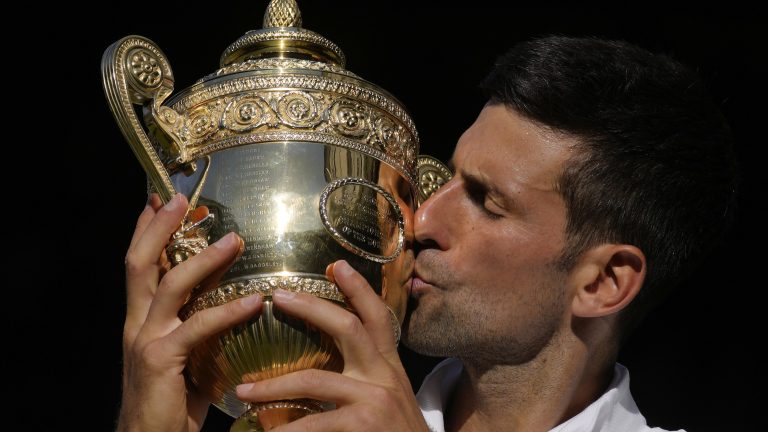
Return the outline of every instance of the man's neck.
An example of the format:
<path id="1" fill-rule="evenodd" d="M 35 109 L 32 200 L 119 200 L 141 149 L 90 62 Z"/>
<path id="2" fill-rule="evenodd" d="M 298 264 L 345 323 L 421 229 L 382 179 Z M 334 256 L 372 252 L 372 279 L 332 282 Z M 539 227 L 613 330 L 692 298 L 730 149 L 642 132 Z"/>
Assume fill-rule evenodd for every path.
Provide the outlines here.
<path id="1" fill-rule="evenodd" d="M 517 431 L 546 431 L 579 413 L 601 395 L 610 382 L 613 370 L 613 356 L 596 356 L 601 359 L 597 362 L 593 352 L 590 356 L 584 346 L 577 344 L 566 349 L 546 349 L 530 362 L 518 365 L 496 365 L 488 367 L 480 367 L 471 359 L 462 358 L 464 369 L 444 411 L 446 432 L 494 431 L 498 430 Z"/>

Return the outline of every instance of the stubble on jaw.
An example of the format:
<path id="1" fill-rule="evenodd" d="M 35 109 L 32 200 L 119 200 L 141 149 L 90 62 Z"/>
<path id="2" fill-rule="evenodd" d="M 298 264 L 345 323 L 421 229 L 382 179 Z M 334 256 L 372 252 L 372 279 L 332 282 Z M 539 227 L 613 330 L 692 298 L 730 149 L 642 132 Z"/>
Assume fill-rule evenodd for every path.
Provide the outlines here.
<path id="1" fill-rule="evenodd" d="M 549 282 L 540 286 L 537 310 L 532 315 L 536 317 L 524 323 L 514 322 L 520 319 L 514 316 L 500 316 L 482 305 L 487 304 L 474 296 L 483 295 L 484 290 L 480 288 L 474 290 L 464 289 L 454 293 L 448 291 L 457 287 L 457 282 L 450 279 L 452 273 L 434 260 L 428 260 L 430 271 L 440 276 L 438 292 L 426 294 L 424 298 L 409 300 L 408 312 L 403 327 L 403 343 L 410 349 L 419 354 L 438 357 L 458 357 L 471 360 L 479 366 L 483 364 L 521 364 L 529 362 L 551 344 L 562 324 L 564 290 L 560 272 L 556 263 L 550 264 L 546 270 L 550 277 L 542 279 Z M 509 331 L 514 327 L 522 327 L 521 332 Z M 506 297 L 505 302 L 515 301 L 513 297 Z M 454 296 L 450 301 L 445 299 L 449 296 Z M 552 274 L 558 275 L 556 281 Z M 509 322 L 509 327 L 503 324 Z"/>

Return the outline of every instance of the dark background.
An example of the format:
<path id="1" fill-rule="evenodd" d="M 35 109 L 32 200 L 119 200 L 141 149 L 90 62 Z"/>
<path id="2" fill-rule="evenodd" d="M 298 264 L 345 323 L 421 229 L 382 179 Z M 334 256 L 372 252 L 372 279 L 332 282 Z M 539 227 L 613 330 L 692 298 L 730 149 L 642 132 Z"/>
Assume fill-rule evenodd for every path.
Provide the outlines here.
<path id="1" fill-rule="evenodd" d="M 655 51 L 668 53 L 698 70 L 733 127 L 745 179 L 740 199 L 741 213 L 735 231 L 702 270 L 649 317 L 627 344 L 620 360 L 631 370 L 633 395 L 651 425 L 699 431 L 756 429 L 765 397 L 758 396 L 766 377 L 756 348 L 764 338 L 761 297 L 766 284 L 754 273 L 764 262 L 758 238 L 764 238 L 758 192 L 767 184 L 759 166 L 764 140 L 758 139 L 765 113 L 755 89 L 764 88 L 763 67 L 758 75 L 758 58 L 765 57 L 765 48 L 757 42 L 759 16 L 734 4 L 688 7 L 632 2 L 621 5 L 561 5 L 549 2 L 500 6 L 448 6 L 441 2 L 300 1 L 305 26 L 337 43 L 348 56 L 347 69 L 393 93 L 409 109 L 420 133 L 422 151 L 447 160 L 460 133 L 471 124 L 484 102 L 476 86 L 499 54 L 516 42 L 544 34 L 591 35 L 624 39 Z M 123 259 L 134 224 L 146 200 L 144 175 L 112 118 L 101 88 L 100 59 L 107 46 L 124 36 L 137 33 L 157 42 L 171 61 L 178 91 L 216 69 L 221 52 L 246 31 L 261 27 L 265 1 L 208 3 L 166 2 L 86 6 L 70 3 L 44 13 L 50 22 L 36 28 L 45 36 L 44 57 L 40 46 L 28 48 L 26 60 L 41 76 L 30 82 L 13 81 L 10 87 L 45 88 L 44 98 L 37 98 L 26 139 L 12 141 L 25 155 L 24 164 L 6 164 L 9 172 L 22 168 L 21 184 L 31 202 L 12 207 L 25 216 L 11 224 L 9 239 L 34 248 L 30 253 L 13 258 L 7 272 L 23 276 L 6 291 L 4 326 L 27 342 L 6 353 L 11 379 L 22 378 L 21 383 L 4 387 L 9 396 L 35 413 L 24 422 L 54 422 L 81 430 L 110 430 L 116 417 L 120 394 L 121 330 L 124 313 Z M 404 359 L 416 387 L 435 360 L 422 358 L 404 350 Z M 229 419 L 212 408 L 206 430 L 226 430 Z M 39 118 L 55 121 L 56 130 Z"/>

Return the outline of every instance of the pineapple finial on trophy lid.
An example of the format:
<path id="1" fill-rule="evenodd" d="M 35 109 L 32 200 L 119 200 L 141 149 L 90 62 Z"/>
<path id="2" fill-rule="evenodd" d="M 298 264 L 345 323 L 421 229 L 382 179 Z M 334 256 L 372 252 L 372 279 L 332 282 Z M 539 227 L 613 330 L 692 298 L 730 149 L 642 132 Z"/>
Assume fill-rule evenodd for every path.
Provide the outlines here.
<path id="1" fill-rule="evenodd" d="M 302 27 L 302 22 L 301 13 L 295 0 L 272 0 L 268 6 L 264 16 L 263 28 L 286 27 Z"/>
<path id="2" fill-rule="evenodd" d="M 228 47 L 221 56 L 220 63 L 221 68 L 229 65 L 267 58 L 290 58 L 316 61 L 343 68 L 346 62 L 345 55 L 337 45 L 324 37 L 312 31 L 302 28 L 302 18 L 296 0 L 272 0 L 268 6 L 264 16 L 262 29 L 249 31 Z"/>

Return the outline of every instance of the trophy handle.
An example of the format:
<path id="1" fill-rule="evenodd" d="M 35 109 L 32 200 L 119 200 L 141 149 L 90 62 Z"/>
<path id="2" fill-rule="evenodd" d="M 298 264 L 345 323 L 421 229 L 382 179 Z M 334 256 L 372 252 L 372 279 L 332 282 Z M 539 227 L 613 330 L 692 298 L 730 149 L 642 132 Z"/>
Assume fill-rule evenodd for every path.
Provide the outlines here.
<path id="1" fill-rule="evenodd" d="M 425 155 L 421 155 L 417 157 L 418 199 L 419 206 L 425 201 L 454 176 L 448 167 L 439 160 L 431 156 Z"/>
<path id="2" fill-rule="evenodd" d="M 185 153 L 184 148 L 173 132 L 182 117 L 173 109 L 161 104 L 172 93 L 174 81 L 170 65 L 162 51 L 151 41 L 139 36 L 127 36 L 108 47 L 102 58 L 102 83 L 111 110 L 122 132 L 147 175 L 151 184 L 164 202 L 168 202 L 176 192 L 168 171 L 162 159 L 179 161 L 184 159 Z M 156 149 L 139 120 L 132 104 L 142 105 L 151 112 L 150 127 L 156 126 L 164 133 L 153 134 L 161 153 Z"/>

